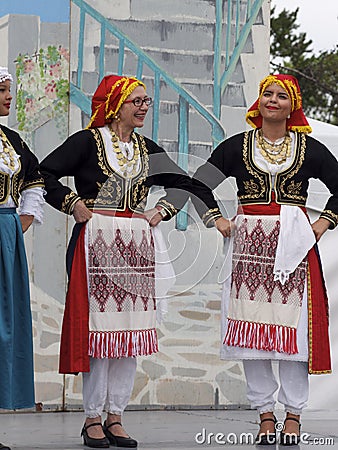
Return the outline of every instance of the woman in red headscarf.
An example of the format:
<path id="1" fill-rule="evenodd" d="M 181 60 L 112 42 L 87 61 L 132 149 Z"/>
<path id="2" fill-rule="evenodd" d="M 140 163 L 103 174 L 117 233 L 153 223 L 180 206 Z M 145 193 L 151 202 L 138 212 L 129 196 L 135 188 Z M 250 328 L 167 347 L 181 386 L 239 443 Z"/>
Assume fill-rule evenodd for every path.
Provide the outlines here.
<path id="1" fill-rule="evenodd" d="M 275 418 L 274 413 L 275 401 L 274 394 L 278 390 L 278 401 L 284 405 L 286 416 L 280 444 L 289 445 L 299 442 L 300 415 L 308 399 L 308 373 L 331 373 L 328 327 L 328 304 L 316 243 L 328 228 L 335 228 L 338 221 L 338 162 L 325 146 L 308 135 L 311 129 L 303 113 L 300 89 L 297 81 L 292 75 L 268 75 L 260 84 L 258 99 L 247 112 L 246 120 L 255 130 L 243 132 L 224 141 L 216 148 L 207 162 L 197 170 L 193 178 L 195 198 L 194 203 L 206 226 L 215 226 L 233 245 L 231 275 L 223 285 L 222 359 L 242 360 L 247 382 L 247 394 L 253 408 L 258 410 L 261 420 L 257 444 L 276 444 Z M 238 212 L 233 221 L 223 217 L 212 192 L 229 175 L 235 177 L 237 184 Z M 319 178 L 328 188 L 331 194 L 324 209 L 316 221 L 310 224 L 305 208 L 310 178 Z M 279 384 L 273 374 L 272 361 L 278 361 Z"/>
<path id="2" fill-rule="evenodd" d="M 85 445 L 103 449 L 111 445 L 123 447 L 136 447 L 138 442 L 128 436 L 121 424 L 121 416 L 129 401 L 134 382 L 137 356 L 148 355 L 158 351 L 156 319 L 161 313 L 161 302 L 173 277 L 171 266 L 163 264 L 159 267 L 155 260 L 155 250 L 164 243 L 156 227 L 161 221 L 171 219 L 185 203 L 191 189 L 191 180 L 155 142 L 135 132 L 134 128 L 141 128 L 152 102 L 143 83 L 132 77 L 110 75 L 103 78 L 92 99 L 92 116 L 88 128 L 75 133 L 42 161 L 41 168 L 46 184 L 46 201 L 55 208 L 74 217 L 76 223 L 67 251 L 67 269 L 69 277 L 61 341 L 60 373 L 83 373 L 83 401 L 86 419 L 82 432 Z M 165 193 L 152 209 L 145 210 L 149 190 L 153 185 L 164 186 Z M 76 191 L 58 181 L 65 176 L 74 177 Z M 104 407 L 108 412 L 103 427 L 101 418 Z"/>

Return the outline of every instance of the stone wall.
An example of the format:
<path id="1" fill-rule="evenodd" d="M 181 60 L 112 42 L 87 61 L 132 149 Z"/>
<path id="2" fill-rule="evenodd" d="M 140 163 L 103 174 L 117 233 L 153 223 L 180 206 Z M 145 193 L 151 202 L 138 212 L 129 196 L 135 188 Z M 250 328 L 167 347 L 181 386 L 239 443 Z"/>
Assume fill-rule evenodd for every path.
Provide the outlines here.
<path id="1" fill-rule="evenodd" d="M 245 387 L 241 362 L 220 361 L 220 312 L 221 284 L 200 284 L 196 286 L 175 286 L 170 293 L 167 316 L 158 328 L 159 352 L 148 357 L 138 357 L 137 373 L 130 408 L 151 407 L 167 408 L 172 406 L 179 407 L 213 407 L 246 405 Z M 63 387 L 66 391 L 65 404 L 66 409 L 81 408 L 81 376 L 64 376 L 57 373 L 58 365 L 59 343 L 63 309 L 62 305 L 31 284 L 35 358 L 36 402 L 43 404 L 44 409 L 62 408 Z"/>

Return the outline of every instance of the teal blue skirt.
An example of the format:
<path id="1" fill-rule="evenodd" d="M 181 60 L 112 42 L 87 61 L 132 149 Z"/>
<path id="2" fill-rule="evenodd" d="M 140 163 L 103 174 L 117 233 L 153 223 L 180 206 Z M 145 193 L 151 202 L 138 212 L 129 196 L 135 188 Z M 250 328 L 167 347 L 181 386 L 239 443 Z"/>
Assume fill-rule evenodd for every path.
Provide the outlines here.
<path id="1" fill-rule="evenodd" d="M 13 410 L 34 407 L 34 383 L 33 360 L 32 327 L 28 270 L 21 224 L 20 220 L 14 208 L 0 208 L 0 408 Z"/>

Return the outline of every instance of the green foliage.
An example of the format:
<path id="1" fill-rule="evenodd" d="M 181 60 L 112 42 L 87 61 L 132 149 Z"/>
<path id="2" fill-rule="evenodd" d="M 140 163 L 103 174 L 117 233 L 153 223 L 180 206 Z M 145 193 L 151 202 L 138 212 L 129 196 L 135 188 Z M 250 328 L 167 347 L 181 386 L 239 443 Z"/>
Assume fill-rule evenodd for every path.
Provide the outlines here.
<path id="1" fill-rule="evenodd" d="M 303 101 L 303 106 L 305 113 L 309 117 L 325 121 L 326 122 L 338 125 L 338 97 L 337 84 L 338 62 L 338 48 L 328 51 L 321 52 L 316 56 L 311 49 L 312 41 L 307 39 L 306 33 L 302 33 L 297 32 L 299 26 L 297 19 L 299 8 L 297 8 L 293 11 L 282 10 L 277 17 L 273 7 L 271 13 L 271 65 L 272 73 L 288 73 L 297 77 L 301 88 Z"/>
<path id="2" fill-rule="evenodd" d="M 307 40 L 306 33 L 295 34 L 300 25 L 296 24 L 299 8 L 292 12 L 283 9 L 279 15 L 280 16 L 275 17 L 275 6 L 271 12 L 271 55 L 293 61 L 303 60 L 307 54 L 311 52 L 310 47 L 312 43 L 312 40 Z"/>

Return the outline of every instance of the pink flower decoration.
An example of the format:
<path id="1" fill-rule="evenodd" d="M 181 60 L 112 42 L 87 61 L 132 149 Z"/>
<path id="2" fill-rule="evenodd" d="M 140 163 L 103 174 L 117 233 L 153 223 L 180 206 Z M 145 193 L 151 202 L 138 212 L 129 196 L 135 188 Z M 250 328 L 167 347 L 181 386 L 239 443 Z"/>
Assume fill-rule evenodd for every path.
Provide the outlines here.
<path id="1" fill-rule="evenodd" d="M 35 103 L 33 98 L 26 98 L 25 107 L 26 112 L 29 114 L 31 114 L 35 112 L 36 110 L 36 103 Z"/>
<path id="2" fill-rule="evenodd" d="M 34 69 L 35 64 L 33 60 L 29 59 L 29 60 L 24 61 L 24 71 L 25 73 L 29 73 L 33 71 Z"/>
<path id="3" fill-rule="evenodd" d="M 45 94 L 49 99 L 54 100 L 55 100 L 57 96 L 56 95 L 56 83 L 54 82 L 50 82 L 52 83 L 48 83 L 45 87 Z"/>

